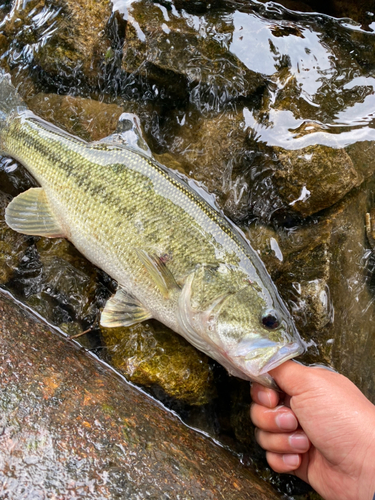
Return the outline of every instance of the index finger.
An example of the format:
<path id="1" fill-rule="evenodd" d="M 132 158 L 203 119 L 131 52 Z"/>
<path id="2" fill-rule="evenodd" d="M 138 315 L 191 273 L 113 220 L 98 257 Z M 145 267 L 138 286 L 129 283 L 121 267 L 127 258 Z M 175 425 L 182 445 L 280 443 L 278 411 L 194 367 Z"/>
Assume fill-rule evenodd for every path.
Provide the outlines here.
<path id="1" fill-rule="evenodd" d="M 250 391 L 252 400 L 256 403 L 269 408 L 274 408 L 278 405 L 281 394 L 273 389 L 265 387 L 255 382 L 251 384 L 251 389 Z"/>

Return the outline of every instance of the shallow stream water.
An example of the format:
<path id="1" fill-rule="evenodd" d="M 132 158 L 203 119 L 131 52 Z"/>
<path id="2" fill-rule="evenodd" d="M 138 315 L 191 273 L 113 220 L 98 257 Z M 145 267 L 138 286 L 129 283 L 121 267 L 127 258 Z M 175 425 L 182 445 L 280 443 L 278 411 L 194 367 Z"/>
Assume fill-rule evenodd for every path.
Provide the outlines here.
<path id="1" fill-rule="evenodd" d="M 159 161 L 195 179 L 213 195 L 228 217 L 240 226 L 261 256 L 294 317 L 298 328 L 310 348 L 302 360 L 330 365 L 347 376 L 375 403 L 375 319 L 372 241 L 365 229 L 365 216 L 373 204 L 375 161 L 375 5 L 332 3 L 323 7 L 313 3 L 291 2 L 220 1 L 212 2 L 184 0 L 153 2 L 149 0 L 106 2 L 79 1 L 15 0 L 4 2 L 0 8 L 0 63 L 32 111 L 85 140 L 98 140 L 113 132 L 122 111 L 138 114 L 148 146 Z M 9 233 L 0 215 L 0 284 L 70 336 L 90 329 L 90 333 L 76 339 L 99 355 L 134 382 L 143 385 L 167 406 L 177 411 L 188 425 L 203 430 L 235 452 L 289 498 L 314 498 L 314 493 L 293 478 L 277 476 L 267 468 L 262 451 L 255 445 L 248 415 L 249 402 L 248 384 L 227 376 L 220 366 L 204 357 L 156 322 L 113 332 L 98 329 L 99 310 L 116 287 L 109 277 L 95 269 L 66 242 L 18 236 Z M 0 157 L 0 214 L 11 197 L 36 184 L 29 174 L 15 160 Z M 172 363 L 178 387 L 167 378 Z"/>

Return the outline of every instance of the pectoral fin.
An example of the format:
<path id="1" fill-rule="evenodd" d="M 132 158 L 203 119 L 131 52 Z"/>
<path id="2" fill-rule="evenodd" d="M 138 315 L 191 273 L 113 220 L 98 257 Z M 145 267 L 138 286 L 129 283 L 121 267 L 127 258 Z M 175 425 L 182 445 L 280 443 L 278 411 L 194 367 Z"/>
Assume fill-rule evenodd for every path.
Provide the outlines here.
<path id="1" fill-rule="evenodd" d="M 152 316 L 135 297 L 130 294 L 120 287 L 115 294 L 108 300 L 101 315 L 100 324 L 105 327 L 109 327 L 130 326 L 134 324 L 139 323 L 152 317 Z"/>
<path id="2" fill-rule="evenodd" d="M 172 274 L 165 264 L 158 256 L 154 254 L 152 255 L 141 249 L 136 249 L 137 254 L 140 260 L 147 270 L 153 280 L 160 290 L 163 296 L 167 299 L 170 295 L 171 291 L 175 290 L 180 289 L 174 278 Z"/>
<path id="3" fill-rule="evenodd" d="M 9 227 L 17 232 L 29 235 L 49 237 L 66 237 L 65 233 L 60 223 L 52 211 L 45 192 L 43 188 L 31 188 L 13 199 L 6 209 L 5 214 L 5 220 Z"/>

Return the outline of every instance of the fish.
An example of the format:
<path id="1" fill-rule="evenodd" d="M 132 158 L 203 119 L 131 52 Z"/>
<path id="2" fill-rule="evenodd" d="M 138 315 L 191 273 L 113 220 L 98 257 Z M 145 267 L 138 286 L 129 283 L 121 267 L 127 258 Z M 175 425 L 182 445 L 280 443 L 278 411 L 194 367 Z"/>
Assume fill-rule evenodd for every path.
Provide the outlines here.
<path id="1" fill-rule="evenodd" d="M 30 172 L 39 185 L 16 196 L 6 208 L 5 221 L 10 228 L 23 234 L 53 238 L 65 237 L 89 260 L 117 281 L 118 289 L 106 303 L 100 317 L 100 324 L 105 327 L 128 326 L 154 318 L 184 337 L 195 347 L 223 365 L 231 375 L 275 388 L 276 384 L 268 372 L 282 363 L 303 353 L 305 346 L 286 307 L 260 258 L 242 232 L 223 213 L 207 191 L 192 180 L 156 161 L 143 138 L 137 117 L 124 114 L 115 133 L 99 141 L 87 142 L 42 119 L 28 109 L 11 83 L 9 75 L 3 73 L 0 77 L 0 154 L 16 159 Z"/>

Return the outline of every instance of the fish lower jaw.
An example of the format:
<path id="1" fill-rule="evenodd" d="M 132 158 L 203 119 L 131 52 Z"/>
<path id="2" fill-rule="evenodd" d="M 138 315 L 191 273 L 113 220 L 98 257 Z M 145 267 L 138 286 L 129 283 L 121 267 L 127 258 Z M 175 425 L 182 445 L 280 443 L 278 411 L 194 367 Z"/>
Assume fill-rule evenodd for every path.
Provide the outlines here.
<path id="1" fill-rule="evenodd" d="M 278 350 L 265 364 L 259 371 L 259 374 L 262 375 L 266 373 L 279 366 L 286 361 L 298 356 L 302 354 L 305 350 L 303 346 L 297 342 L 293 342 L 285 345 Z"/>
<path id="2" fill-rule="evenodd" d="M 267 373 L 262 374 L 258 374 L 252 373 L 247 370 L 246 371 L 242 369 L 231 360 L 228 356 L 224 356 L 219 359 L 216 355 L 215 359 L 221 363 L 227 370 L 230 375 L 231 375 L 250 382 L 256 382 L 266 387 L 271 388 L 275 390 L 279 390 L 279 389 L 273 378 Z"/>

